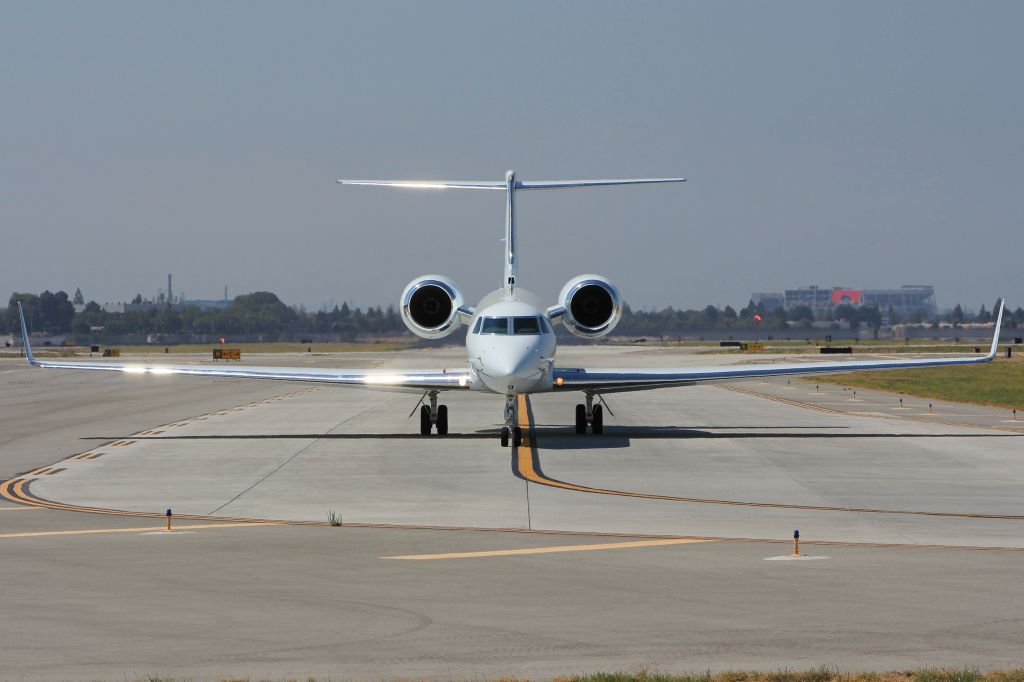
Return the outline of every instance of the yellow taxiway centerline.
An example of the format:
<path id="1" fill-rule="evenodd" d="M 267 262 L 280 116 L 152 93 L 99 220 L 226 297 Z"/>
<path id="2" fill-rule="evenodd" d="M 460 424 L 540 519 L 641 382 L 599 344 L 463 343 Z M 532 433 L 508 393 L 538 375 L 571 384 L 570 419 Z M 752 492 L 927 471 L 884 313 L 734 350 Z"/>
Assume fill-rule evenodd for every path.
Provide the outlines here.
<path id="1" fill-rule="evenodd" d="M 426 560 L 492 557 L 542 554 L 620 549 L 713 542 L 709 539 L 686 538 L 684 539 L 670 539 L 572 545 L 516 549 L 450 553 L 412 555 L 381 557 L 386 559 L 405 560 Z"/>
<path id="2" fill-rule="evenodd" d="M 0 539 L 61 536 L 88 535 L 119 533 L 134 533 L 160 531 L 172 534 L 179 531 L 185 531 L 197 529 L 250 527 L 282 525 L 274 522 L 267 522 L 263 523 L 225 523 L 181 525 L 175 530 L 167 531 L 165 526 L 154 526 L 123 528 L 92 529 L 57 531 L 48 531 L 13 533 L 0 534 Z"/>

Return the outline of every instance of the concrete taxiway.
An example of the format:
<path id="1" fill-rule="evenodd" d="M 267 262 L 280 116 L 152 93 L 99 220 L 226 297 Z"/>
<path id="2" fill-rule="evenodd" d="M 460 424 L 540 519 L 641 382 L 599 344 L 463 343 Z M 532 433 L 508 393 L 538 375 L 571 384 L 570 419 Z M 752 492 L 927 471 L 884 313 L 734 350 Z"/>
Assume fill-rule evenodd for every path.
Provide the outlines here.
<path id="1" fill-rule="evenodd" d="M 5 676 L 81 679 L 143 674 L 284 676 L 315 675 L 345 678 L 536 676 L 643 667 L 666 670 L 796 667 L 823 664 L 872 669 L 930 665 L 1008 666 L 1020 663 L 1024 507 L 1020 503 L 1023 427 L 994 410 L 912 400 L 901 408 L 892 396 L 781 380 L 611 395 L 604 437 L 571 434 L 573 395 L 537 395 L 520 410 L 530 436 L 518 451 L 497 446 L 501 397 L 460 394 L 448 396 L 452 436 L 421 438 L 408 416 L 416 397 L 330 387 L 166 377 L 112 377 L 30 369 L 5 360 L 0 363 L 0 493 L 0 584 L 5 585 L 0 656 Z M 561 350 L 560 363 L 605 366 L 731 363 L 743 358 L 630 347 Z M 404 353 L 266 356 L 258 362 L 340 366 L 457 366 L 459 350 Z M 804 553 L 832 558 L 813 562 L 763 561 L 789 552 L 789 536 L 799 528 Z M 160 532 L 166 507 L 179 516 L 174 533 Z M 332 509 L 345 520 L 341 529 L 323 523 Z"/>

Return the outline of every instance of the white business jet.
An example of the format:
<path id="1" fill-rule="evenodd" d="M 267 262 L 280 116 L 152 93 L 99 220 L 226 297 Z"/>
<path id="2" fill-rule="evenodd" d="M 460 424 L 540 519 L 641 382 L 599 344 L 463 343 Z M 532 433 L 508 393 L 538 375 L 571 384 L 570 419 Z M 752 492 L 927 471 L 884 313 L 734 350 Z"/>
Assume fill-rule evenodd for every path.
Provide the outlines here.
<path id="1" fill-rule="evenodd" d="M 517 415 L 518 395 L 545 392 L 582 392 L 584 401 L 575 406 L 575 431 L 579 434 L 603 432 L 602 394 L 762 377 L 986 363 L 995 358 L 1004 305 L 1000 304 L 990 351 L 985 356 L 759 365 L 637 369 L 594 369 L 560 367 L 555 364 L 556 341 L 552 326 L 559 321 L 573 334 L 590 339 L 610 334 L 622 315 L 622 301 L 616 287 L 603 276 L 584 274 L 573 278 L 564 285 L 555 304 L 549 306 L 518 285 L 515 199 L 519 191 L 683 182 L 684 178 L 663 178 L 536 182 L 519 180 L 514 171 L 508 171 L 503 182 L 488 182 L 337 180 L 341 184 L 423 189 L 468 189 L 504 191 L 505 199 L 504 273 L 501 287 L 484 297 L 475 308 L 466 304 L 461 292 L 451 280 L 441 275 L 425 275 L 410 282 L 400 297 L 401 316 L 409 329 L 422 338 L 435 339 L 453 334 L 462 324 L 470 327 L 466 340 L 467 361 L 462 368 L 417 371 L 361 371 L 283 367 L 228 367 L 73 361 L 37 358 L 33 355 L 20 303 L 21 326 L 28 362 L 42 368 L 112 371 L 131 374 L 182 375 L 297 381 L 421 393 L 420 433 L 448 434 L 448 409 L 437 401 L 442 391 L 486 391 L 506 396 L 501 442 L 518 446 L 523 438 Z"/>

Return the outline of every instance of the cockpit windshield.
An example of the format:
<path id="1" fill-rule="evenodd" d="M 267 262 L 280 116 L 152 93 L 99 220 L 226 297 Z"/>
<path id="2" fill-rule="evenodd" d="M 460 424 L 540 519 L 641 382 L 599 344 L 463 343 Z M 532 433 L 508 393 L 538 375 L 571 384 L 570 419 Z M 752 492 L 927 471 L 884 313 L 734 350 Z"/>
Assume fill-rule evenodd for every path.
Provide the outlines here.
<path id="1" fill-rule="evenodd" d="M 509 318 L 485 317 L 482 321 L 482 325 L 480 333 L 485 334 L 509 334 Z"/>
<path id="2" fill-rule="evenodd" d="M 519 335 L 536 335 L 540 334 L 540 325 L 538 317 L 516 317 L 512 318 L 514 334 Z"/>
<path id="3" fill-rule="evenodd" d="M 544 318 L 537 316 L 508 317 L 480 317 L 473 328 L 473 333 L 481 334 L 520 335 L 536 335 L 550 333 L 550 328 Z"/>

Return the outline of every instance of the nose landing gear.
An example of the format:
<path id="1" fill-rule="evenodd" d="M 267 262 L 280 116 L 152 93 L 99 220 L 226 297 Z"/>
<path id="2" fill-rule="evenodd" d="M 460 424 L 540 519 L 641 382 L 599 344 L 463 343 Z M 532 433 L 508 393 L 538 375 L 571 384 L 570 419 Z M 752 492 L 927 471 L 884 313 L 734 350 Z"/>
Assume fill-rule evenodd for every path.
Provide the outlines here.
<path id="1" fill-rule="evenodd" d="M 505 416 L 506 425 L 501 428 L 501 447 L 508 447 L 510 438 L 512 442 L 512 447 L 519 447 L 522 443 L 522 437 L 523 433 L 522 429 L 518 424 L 518 399 L 515 394 L 506 395 Z"/>
<path id="2" fill-rule="evenodd" d="M 429 406 L 425 404 L 420 407 L 420 431 L 421 435 L 430 435 L 435 426 L 437 435 L 448 435 L 448 411 L 446 405 L 437 405 L 438 395 L 436 391 L 429 394 Z"/>
<path id="3" fill-rule="evenodd" d="M 603 408 L 601 404 L 593 405 L 595 394 L 588 393 L 586 396 L 586 404 L 577 404 L 576 409 L 575 430 L 576 434 L 581 435 L 586 434 L 588 425 L 589 425 L 592 433 L 598 435 L 603 433 Z"/>

